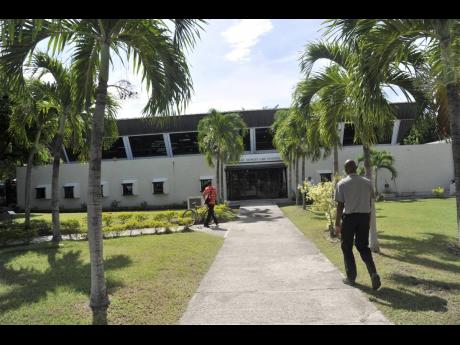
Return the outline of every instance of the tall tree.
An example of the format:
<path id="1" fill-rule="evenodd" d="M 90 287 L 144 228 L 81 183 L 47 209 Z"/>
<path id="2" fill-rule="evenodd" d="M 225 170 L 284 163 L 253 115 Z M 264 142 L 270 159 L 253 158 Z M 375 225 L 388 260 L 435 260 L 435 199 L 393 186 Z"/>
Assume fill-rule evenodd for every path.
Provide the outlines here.
<path id="1" fill-rule="evenodd" d="M 0 60 L 1 69 L 5 70 L 10 82 L 21 84 L 24 61 L 40 41 L 48 39 L 53 52 L 63 52 L 66 48 L 72 53 L 72 68 L 75 72 L 77 85 L 77 100 L 85 101 L 87 109 L 93 98 L 93 86 L 96 80 L 95 108 L 91 121 L 92 125 L 90 143 L 87 210 L 88 214 L 88 236 L 91 264 L 91 292 L 90 303 L 93 313 L 93 324 L 107 323 L 107 311 L 109 300 L 106 288 L 103 261 L 102 219 L 101 187 L 101 160 L 104 129 L 104 122 L 110 67 L 114 54 L 123 61 L 127 60 L 133 63 L 134 72 L 142 74 L 142 81 L 146 83 L 149 99 L 143 111 L 145 115 L 155 116 L 159 113 L 170 115 L 180 112 L 191 98 L 192 84 L 184 50 L 193 46 L 201 28 L 199 20 L 174 19 L 169 22 L 157 19 L 113 19 L 39 20 L 18 19 L 14 20 L 3 20 L 0 24 L 3 42 Z"/>
<path id="2" fill-rule="evenodd" d="M 331 21 L 330 32 L 348 44 L 353 45 L 365 38 L 370 48 L 378 58 L 374 63 L 366 66 L 370 75 L 374 78 L 378 78 L 388 65 L 396 63 L 407 64 L 416 53 L 427 52 L 431 58 L 430 69 L 434 72 L 432 79 L 437 81 L 437 87 L 434 93 L 436 98 L 440 117 L 447 112 L 450 132 L 452 140 L 452 148 L 456 189 L 458 238 L 460 242 L 460 76 L 459 72 L 460 58 L 460 20 L 456 19 L 393 19 L 375 20 L 365 19 L 355 20 L 337 20 Z M 411 64 L 416 74 L 424 64 Z M 446 115 L 441 123 L 446 124 Z"/>
<path id="3" fill-rule="evenodd" d="M 25 218 L 24 225 L 27 230 L 30 226 L 30 209 L 31 187 L 31 177 L 34 160 L 37 152 L 47 151 L 47 147 L 50 143 L 56 131 L 59 106 L 55 101 L 53 96 L 56 91 L 54 86 L 35 79 L 27 81 L 22 93 L 15 94 L 10 131 L 16 135 L 28 148 L 28 155 L 25 180 L 24 198 L 25 212 Z"/>
<path id="4" fill-rule="evenodd" d="M 205 154 L 206 160 L 211 167 L 214 167 L 214 160 L 216 163 L 216 184 L 220 201 L 223 197 L 221 185 L 223 180 L 223 168 L 224 164 L 233 163 L 238 162 L 241 155 L 244 151 L 244 146 L 243 139 L 248 129 L 246 125 L 239 114 L 234 113 L 230 114 L 220 114 L 216 109 L 211 109 L 210 114 L 201 119 L 198 125 L 198 139 L 200 151 Z"/>
<path id="5" fill-rule="evenodd" d="M 408 72 L 401 70 L 398 65 L 388 65 L 386 70 L 377 76 L 371 75 L 368 70 L 373 60 L 378 58 L 372 52 L 366 40 L 363 39 L 349 46 L 336 42 L 320 42 L 307 45 L 305 52 L 301 60 L 301 70 L 305 73 L 306 79 L 299 84 L 295 93 L 296 105 L 307 114 L 312 111 L 310 106 L 315 97 L 320 97 L 328 115 L 343 114 L 343 119 L 353 123 L 355 130 L 355 141 L 360 141 L 363 147 L 364 165 L 367 177 L 372 181 L 372 173 L 370 157 L 370 147 L 376 143 L 379 136 L 385 135 L 391 121 L 396 116 L 386 97 L 384 89 L 387 86 L 398 86 L 405 94 L 409 101 L 411 96 L 417 100 L 420 105 L 425 104 L 425 94 L 417 87 L 415 78 Z M 375 216 L 375 206 L 373 206 L 371 214 L 370 247 L 372 251 L 379 252 Z M 312 74 L 312 66 L 320 59 L 328 59 L 331 63 L 328 67 L 321 71 Z M 338 122 L 329 120 L 333 124 Z"/>

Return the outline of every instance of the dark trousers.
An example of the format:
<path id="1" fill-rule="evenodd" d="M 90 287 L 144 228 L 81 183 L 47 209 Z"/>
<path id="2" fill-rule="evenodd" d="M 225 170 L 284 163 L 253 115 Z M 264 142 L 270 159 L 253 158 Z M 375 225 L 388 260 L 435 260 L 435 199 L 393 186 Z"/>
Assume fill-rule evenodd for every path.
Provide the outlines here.
<path id="1" fill-rule="evenodd" d="M 205 225 L 208 226 L 210 222 L 212 216 L 213 221 L 217 226 L 218 222 L 214 212 L 214 206 L 216 205 L 207 204 L 208 208 L 208 211 L 204 226 Z"/>
<path id="2" fill-rule="evenodd" d="M 355 259 L 353 253 L 353 241 L 370 274 L 376 273 L 376 269 L 369 246 L 370 213 L 354 213 L 352 214 L 344 214 L 342 217 L 341 246 L 344 258 L 346 274 L 349 279 L 354 281 L 357 275 Z"/>

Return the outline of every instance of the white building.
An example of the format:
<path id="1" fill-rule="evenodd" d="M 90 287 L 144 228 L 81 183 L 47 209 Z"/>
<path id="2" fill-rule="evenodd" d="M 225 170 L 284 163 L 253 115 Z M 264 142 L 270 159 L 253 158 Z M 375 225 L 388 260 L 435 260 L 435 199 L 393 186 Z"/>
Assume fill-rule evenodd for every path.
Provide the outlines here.
<path id="1" fill-rule="evenodd" d="M 109 208 L 115 204 L 121 207 L 169 206 L 184 204 L 189 197 L 199 196 L 203 182 L 211 179 L 215 184 L 215 169 L 208 166 L 203 155 L 199 153 L 197 139 L 197 124 L 206 114 L 169 117 L 155 125 L 145 119 L 122 119 L 117 121 L 119 136 L 110 149 L 103 152 L 101 188 L 103 195 L 103 208 Z M 286 168 L 272 144 L 272 136 L 270 130 L 276 110 L 263 110 L 238 111 L 249 128 L 249 134 L 244 141 L 246 150 L 237 165 L 225 166 L 223 186 L 225 200 L 236 200 L 264 198 L 291 198 L 295 181 L 290 181 Z M 411 104 L 395 104 L 398 119 L 394 121 L 392 135 L 381 140 L 376 149 L 385 149 L 393 154 L 398 177 L 392 182 L 388 171 L 379 171 L 378 190 L 383 190 L 386 182 L 391 190 L 400 194 L 430 194 L 434 187 L 441 186 L 449 190 L 450 182 L 453 178 L 453 167 L 451 146 L 448 142 L 428 145 L 399 145 L 407 134 L 414 120 L 415 110 Z M 76 161 L 76 153 L 69 149 L 64 149 L 60 175 L 61 209 L 78 209 L 85 206 L 87 197 L 88 164 Z M 51 185 L 52 165 L 34 167 L 32 171 L 32 188 L 31 207 L 40 210 L 51 210 Z M 362 152 L 362 146 L 353 144 L 353 127 L 348 124 L 340 124 L 343 148 L 339 153 L 339 164 L 341 168 L 346 159 L 356 159 Z M 330 177 L 332 170 L 332 157 L 316 162 L 306 162 L 306 177 L 310 176 L 317 182 Z M 24 187 L 25 167 L 18 167 L 17 174 L 18 205 L 24 208 Z"/>

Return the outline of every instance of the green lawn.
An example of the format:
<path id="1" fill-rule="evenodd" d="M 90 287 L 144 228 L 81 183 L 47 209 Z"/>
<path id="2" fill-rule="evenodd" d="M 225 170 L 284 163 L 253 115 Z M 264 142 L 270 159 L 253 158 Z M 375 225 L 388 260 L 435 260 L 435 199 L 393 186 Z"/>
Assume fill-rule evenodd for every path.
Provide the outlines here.
<path id="1" fill-rule="evenodd" d="M 104 250 L 106 277 L 110 300 L 108 324 L 173 324 L 178 321 L 223 242 L 223 238 L 199 232 L 182 233 L 104 240 Z M 90 267 L 88 241 L 77 242 L 65 241 L 58 245 L 49 243 L 4 249 L 0 250 L 0 324 L 91 324 L 91 311 L 89 307 Z"/>
<path id="2" fill-rule="evenodd" d="M 447 247 L 457 239 L 455 198 L 445 199 L 408 200 L 377 203 L 377 219 L 378 235 L 381 247 L 381 254 L 374 254 L 376 265 L 382 279 L 382 288 L 375 292 L 370 289 L 370 281 L 365 266 L 354 248 L 358 269 L 357 287 L 392 321 L 397 324 L 460 324 L 460 257 L 450 253 Z M 282 207 L 283 211 L 307 237 L 311 239 L 326 256 L 344 273 L 344 265 L 339 242 L 328 239 L 326 221 L 308 211 L 303 211 L 299 206 Z"/>

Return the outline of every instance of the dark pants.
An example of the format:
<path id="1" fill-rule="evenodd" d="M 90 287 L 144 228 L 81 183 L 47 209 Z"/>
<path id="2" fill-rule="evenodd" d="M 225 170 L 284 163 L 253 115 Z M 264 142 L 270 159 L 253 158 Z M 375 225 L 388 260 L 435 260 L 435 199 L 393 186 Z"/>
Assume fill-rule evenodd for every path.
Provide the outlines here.
<path id="1" fill-rule="evenodd" d="M 212 216 L 212 218 L 216 225 L 218 225 L 218 222 L 214 212 L 214 206 L 216 205 L 207 204 L 208 210 L 207 216 L 204 225 L 207 226 L 208 226 L 210 222 Z"/>
<path id="2" fill-rule="evenodd" d="M 362 259 L 366 265 L 369 274 L 376 273 L 376 269 L 369 246 L 370 213 L 354 213 L 352 214 L 344 214 L 342 217 L 341 244 L 342 251 L 344 256 L 345 268 L 348 279 L 355 281 L 357 275 L 355 259 L 353 253 L 353 240 Z"/>

